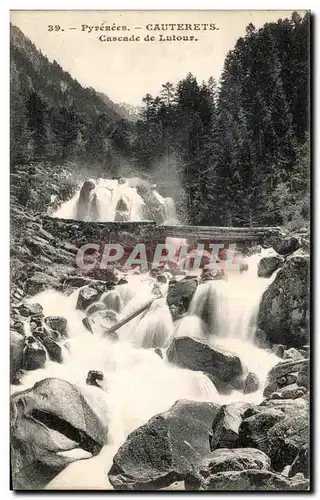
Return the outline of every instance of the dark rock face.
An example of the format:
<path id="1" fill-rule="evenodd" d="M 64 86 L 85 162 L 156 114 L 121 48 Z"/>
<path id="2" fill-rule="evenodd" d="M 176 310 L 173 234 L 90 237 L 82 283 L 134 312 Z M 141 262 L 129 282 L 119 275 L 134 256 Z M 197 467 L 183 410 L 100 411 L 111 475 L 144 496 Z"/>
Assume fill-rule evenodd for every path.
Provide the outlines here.
<path id="1" fill-rule="evenodd" d="M 252 448 L 234 448 L 236 449 L 221 448 L 212 452 L 200 461 L 185 482 L 186 489 L 199 489 L 204 482 L 212 475 L 222 472 L 228 471 L 257 470 L 270 470 L 270 460 L 268 456 L 260 450 Z"/>
<path id="2" fill-rule="evenodd" d="M 309 477 L 310 473 L 309 449 L 309 446 L 310 445 L 306 444 L 302 446 L 289 469 L 288 476 L 291 477 L 295 476 L 298 473 L 302 473 L 305 477 Z"/>
<path id="3" fill-rule="evenodd" d="M 197 281 L 194 279 L 182 279 L 182 280 L 173 284 L 169 289 L 167 297 L 167 303 L 169 307 L 174 306 L 178 308 L 182 313 L 187 311 L 198 285 Z"/>
<path id="4" fill-rule="evenodd" d="M 251 372 L 249 372 L 246 378 L 244 387 L 243 392 L 244 390 L 244 394 L 249 394 L 255 392 L 259 389 L 259 385 L 260 385 L 259 379 L 257 375 Z"/>
<path id="5" fill-rule="evenodd" d="M 253 405 L 246 403 L 230 403 L 232 404 L 222 406 L 218 412 L 212 424 L 212 434 L 210 437 L 210 449 L 213 451 L 218 448 L 237 448 L 239 445 L 239 430 L 244 413 Z"/>
<path id="6" fill-rule="evenodd" d="M 249 491 L 273 491 L 294 490 L 299 491 L 308 489 L 308 482 L 304 481 L 297 484 L 292 481 L 291 482 L 282 476 L 269 471 L 261 470 L 245 470 L 241 471 L 221 472 L 208 477 L 201 486 L 200 490 L 219 491 L 240 491 L 244 492 Z"/>
<path id="7" fill-rule="evenodd" d="M 178 366 L 192 370 L 205 372 L 210 374 L 224 382 L 232 382 L 242 374 L 242 366 L 239 358 L 232 354 L 214 349 L 206 344 L 189 337 L 179 337 L 173 339 L 166 352 L 168 360 Z"/>
<path id="8" fill-rule="evenodd" d="M 307 445 L 309 441 L 309 415 L 305 412 L 298 411 L 293 414 L 289 414 L 282 420 L 274 425 L 268 433 L 268 438 L 269 442 L 268 449 L 268 455 L 271 459 L 272 467 L 277 471 L 282 471 L 285 466 L 291 464 L 299 452 L 301 447 Z"/>
<path id="9" fill-rule="evenodd" d="M 27 370 L 35 370 L 43 367 L 46 361 L 46 352 L 41 343 L 37 341 L 33 338 L 31 338 L 32 342 L 27 345 L 24 350 L 23 355 L 23 368 Z"/>
<path id="10" fill-rule="evenodd" d="M 16 373 L 22 368 L 23 362 L 23 353 L 25 344 L 25 340 L 24 336 L 17 332 L 11 329 L 10 334 L 10 379 L 12 383 Z"/>
<path id="11" fill-rule="evenodd" d="M 181 400 L 177 402 L 171 409 L 150 419 L 147 423 L 130 434 L 113 459 L 113 464 L 109 472 L 109 479 L 115 490 L 157 490 L 168 486 L 176 481 L 180 481 L 186 478 L 193 468 L 193 464 L 210 452 L 208 436 L 211 428 L 211 424 L 219 407 L 212 403 L 202 403 Z"/>
<path id="12" fill-rule="evenodd" d="M 13 488 L 26 490 L 31 489 L 41 489 L 67 465 L 76 459 L 60 453 L 80 448 L 86 458 L 98 454 L 105 442 L 107 430 L 76 387 L 62 379 L 49 378 L 37 383 L 31 389 L 14 394 L 11 398 L 11 457 Z"/>
<path id="13" fill-rule="evenodd" d="M 83 288 L 79 291 L 76 309 L 81 309 L 79 310 L 85 311 L 90 305 L 98 300 L 99 296 L 99 292 L 93 288 L 92 288 L 88 286 L 84 288 Z"/>
<path id="14" fill-rule="evenodd" d="M 284 344 L 291 347 L 300 347 L 307 343 L 309 338 L 308 326 L 309 316 L 309 259 L 304 256 L 291 256 L 280 270 L 272 284 L 266 290 L 263 295 L 260 305 L 258 317 L 258 327 L 262 329 L 267 335 L 269 342 Z"/>
<path id="15" fill-rule="evenodd" d="M 258 267 L 258 276 L 268 278 L 280 267 L 284 260 L 282 257 L 278 256 L 272 256 L 268 257 L 265 257 L 260 260 Z"/>
<path id="16" fill-rule="evenodd" d="M 273 248 L 278 254 L 283 255 L 287 255 L 291 254 L 297 250 L 301 247 L 301 243 L 300 239 L 294 236 L 290 236 L 292 237 L 282 238 L 278 237 L 280 238 L 275 239 L 272 245 Z"/>

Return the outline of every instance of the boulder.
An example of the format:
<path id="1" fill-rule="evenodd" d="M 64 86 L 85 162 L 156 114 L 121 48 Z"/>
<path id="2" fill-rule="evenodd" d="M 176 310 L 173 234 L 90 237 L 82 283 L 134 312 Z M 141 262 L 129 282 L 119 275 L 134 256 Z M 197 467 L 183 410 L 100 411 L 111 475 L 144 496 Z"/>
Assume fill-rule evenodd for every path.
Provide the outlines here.
<path id="1" fill-rule="evenodd" d="M 58 363 L 62 363 L 63 359 L 61 346 L 54 340 L 48 336 L 44 336 L 41 340 L 41 341 L 43 345 L 46 349 L 48 353 L 50 360 L 51 360 Z"/>
<path id="2" fill-rule="evenodd" d="M 221 472 L 210 476 L 201 484 L 200 490 L 209 491 L 239 491 L 243 492 L 252 491 L 263 491 L 308 490 L 308 481 L 303 481 L 298 484 L 270 471 L 260 470 L 244 470 L 242 471 Z"/>
<path id="3" fill-rule="evenodd" d="M 103 381 L 104 377 L 104 375 L 102 371 L 94 370 L 90 370 L 87 375 L 86 382 L 86 384 L 95 386 L 100 387 L 98 383 L 98 381 Z"/>
<path id="4" fill-rule="evenodd" d="M 277 364 L 272 368 L 268 374 L 267 379 L 268 383 L 271 383 L 280 379 L 287 376 L 287 375 L 295 372 L 299 372 L 303 369 L 305 370 L 309 370 L 309 359 L 300 359 L 302 360 L 294 361 L 290 360 L 282 361 Z"/>
<path id="5" fill-rule="evenodd" d="M 259 411 L 251 416 L 243 419 L 239 427 L 239 443 L 241 447 L 250 447 L 257 448 L 265 452 L 268 456 L 269 446 L 269 437 L 268 432 L 275 424 L 283 419 L 285 415 L 281 409 L 266 408 L 264 411 Z"/>
<path id="6" fill-rule="evenodd" d="M 246 394 L 249 394 L 255 392 L 259 389 L 260 382 L 258 377 L 255 373 L 249 372 L 246 378 L 243 391 L 245 395 Z"/>
<path id="7" fill-rule="evenodd" d="M 187 311 L 198 285 L 197 280 L 193 279 L 183 279 L 180 281 L 175 283 L 171 286 L 169 286 L 169 290 L 167 296 L 167 303 L 169 307 L 174 306 L 183 312 Z"/>
<path id="8" fill-rule="evenodd" d="M 14 330 L 10 330 L 10 379 L 13 383 L 16 373 L 23 367 L 23 353 L 25 345 L 25 340 L 24 336 Z"/>
<path id="9" fill-rule="evenodd" d="M 158 490 L 166 487 L 175 482 L 185 479 L 190 473 L 194 464 L 210 452 L 208 438 L 212 422 L 218 410 L 219 406 L 215 404 L 181 400 L 166 412 L 153 417 L 148 422 L 131 433 L 114 457 L 112 466 L 108 475 L 110 482 L 115 490 Z"/>
<path id="10" fill-rule="evenodd" d="M 192 370 L 205 372 L 210 374 L 224 382 L 231 382 L 240 377 L 242 373 L 242 368 L 240 360 L 238 357 L 225 351 L 220 350 L 211 347 L 207 344 L 194 339 L 190 337 L 177 337 L 172 340 L 168 348 L 166 353 L 168 361 L 178 366 Z"/>
<path id="11" fill-rule="evenodd" d="M 289 236 L 291 237 L 281 238 L 275 239 L 272 245 L 273 248 L 278 254 L 283 255 L 287 255 L 291 254 L 297 250 L 301 247 L 301 243 L 300 238 L 299 238 L 295 236 Z"/>
<path id="12" fill-rule="evenodd" d="M 24 490 L 41 489 L 70 463 L 78 458 L 89 458 L 98 454 L 106 441 L 107 429 L 100 419 L 91 408 L 77 387 L 66 381 L 55 378 L 48 378 L 36 383 L 31 389 L 14 394 L 11 398 L 11 461 L 13 489 Z M 73 458 L 71 450 L 76 450 L 77 454 Z"/>
<path id="13" fill-rule="evenodd" d="M 309 417 L 308 412 L 302 411 L 297 411 L 295 412 L 291 412 L 280 421 L 276 422 L 274 426 L 268 431 L 268 446 L 267 453 L 270 458 L 273 469 L 277 471 L 282 471 L 285 466 L 292 464 L 301 448 L 309 443 Z"/>
<path id="14" fill-rule="evenodd" d="M 46 352 L 42 344 L 32 337 L 27 338 L 27 344 L 24 349 L 23 356 L 23 368 L 27 370 L 35 370 L 43 367 L 46 361 Z"/>
<path id="15" fill-rule="evenodd" d="M 285 360 L 289 359 L 292 360 L 297 361 L 305 358 L 298 350 L 292 347 L 284 351 L 283 358 Z"/>
<path id="16" fill-rule="evenodd" d="M 79 290 L 78 298 L 76 306 L 76 309 L 80 309 L 80 310 L 84 311 L 92 304 L 97 301 L 100 295 L 98 291 L 91 287 L 87 286 Z"/>
<path id="17" fill-rule="evenodd" d="M 274 280 L 263 294 L 260 304 L 258 316 L 258 327 L 264 331 L 267 335 L 267 339 L 273 343 L 284 344 L 290 347 L 302 347 L 309 339 L 308 323 L 309 319 L 309 260 L 307 256 L 291 256 L 285 263 L 278 273 Z"/>
<path id="18" fill-rule="evenodd" d="M 261 259 L 258 265 L 258 277 L 261 277 L 268 278 L 283 264 L 284 260 L 282 257 L 278 256 L 268 256 L 270 257 L 265 257 Z"/>
<path id="19" fill-rule="evenodd" d="M 293 383 L 295 384 L 288 385 L 277 391 L 272 393 L 270 397 L 272 399 L 296 399 L 296 398 L 304 396 L 308 390 L 304 387 L 299 387 L 297 384 Z"/>
<path id="20" fill-rule="evenodd" d="M 25 330 L 24 326 L 24 322 L 23 322 L 19 320 L 14 320 L 10 326 L 12 326 L 13 330 L 24 336 Z"/>
<path id="21" fill-rule="evenodd" d="M 241 424 L 243 416 L 248 409 L 252 406 L 248 403 L 232 403 L 228 405 L 224 405 L 221 407 L 212 423 L 212 433 L 209 438 L 210 442 L 210 449 L 213 451 L 218 448 L 235 448 L 239 446 L 239 428 Z"/>
<path id="22" fill-rule="evenodd" d="M 298 374 L 296 371 L 295 373 L 291 373 L 286 376 L 286 380 L 288 386 L 289 385 L 293 384 L 297 382 Z"/>
<path id="23" fill-rule="evenodd" d="M 38 316 L 42 316 L 43 314 L 43 307 L 38 303 L 23 303 L 18 309 L 21 316 L 27 317 L 35 315 Z"/>
<path id="24" fill-rule="evenodd" d="M 254 470 L 270 470 L 270 460 L 268 456 L 260 450 L 253 448 L 236 448 L 234 449 L 222 448 L 214 451 L 205 457 L 197 464 L 192 472 L 188 477 L 185 482 L 186 489 L 198 489 L 205 480 L 211 476 L 220 472 L 231 471 L 240 471 L 249 469 Z"/>
<path id="25" fill-rule="evenodd" d="M 247 410 L 245 414 L 239 430 L 239 442 L 241 447 L 253 447 L 265 452 L 270 457 L 272 468 L 277 471 L 282 471 L 286 465 L 291 465 L 302 446 L 308 443 L 309 433 L 309 416 L 308 405 L 304 398 L 300 398 L 295 400 L 270 400 L 264 401 L 261 405 L 253 407 Z"/>
<path id="26" fill-rule="evenodd" d="M 49 316 L 45 318 L 45 322 L 48 327 L 52 330 L 59 332 L 59 333 L 62 337 L 66 337 L 67 335 L 67 319 L 61 316 Z"/>

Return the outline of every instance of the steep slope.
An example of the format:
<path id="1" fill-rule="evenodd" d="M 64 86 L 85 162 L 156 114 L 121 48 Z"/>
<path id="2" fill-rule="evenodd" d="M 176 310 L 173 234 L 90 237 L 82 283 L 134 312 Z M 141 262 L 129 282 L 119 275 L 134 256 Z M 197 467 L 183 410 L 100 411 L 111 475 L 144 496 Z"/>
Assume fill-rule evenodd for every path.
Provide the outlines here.
<path id="1" fill-rule="evenodd" d="M 118 114 L 112 101 L 107 96 L 103 99 L 93 88 L 84 88 L 67 72 L 55 61 L 51 62 L 36 47 L 17 27 L 11 25 L 10 34 L 10 47 L 11 57 L 10 61 L 11 119 L 11 160 L 13 164 L 45 159 L 56 160 L 78 157 L 93 157 L 96 152 L 102 156 L 112 153 L 112 140 L 115 124 L 124 117 Z"/>

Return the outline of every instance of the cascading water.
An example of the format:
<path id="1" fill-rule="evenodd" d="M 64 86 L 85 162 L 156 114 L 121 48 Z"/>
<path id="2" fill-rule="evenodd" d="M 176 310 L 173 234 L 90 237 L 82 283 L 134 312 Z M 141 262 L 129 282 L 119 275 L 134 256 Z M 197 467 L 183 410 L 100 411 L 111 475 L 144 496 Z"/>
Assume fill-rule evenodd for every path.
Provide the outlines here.
<path id="1" fill-rule="evenodd" d="M 108 443 L 97 457 L 76 461 L 69 465 L 48 485 L 47 489 L 111 489 L 107 476 L 113 457 L 129 433 L 156 414 L 167 410 L 179 399 L 210 401 L 224 404 L 233 401 L 244 401 L 261 402 L 263 383 L 259 391 L 245 395 L 239 391 L 234 391 L 229 395 L 220 394 L 210 379 L 204 373 L 178 368 L 168 363 L 165 357 L 161 358 L 151 347 L 165 348 L 173 337 L 187 335 L 227 349 L 238 355 L 247 371 L 252 371 L 258 375 L 262 384 L 268 371 L 277 361 L 278 357 L 253 345 L 252 332 L 259 301 L 263 292 L 271 280 L 257 277 L 256 265 L 262 255 L 249 258 L 249 271 L 241 275 L 229 276 L 227 281 L 213 281 L 199 286 L 189 308 L 189 313 L 174 324 L 165 299 L 168 285 L 159 283 L 147 273 L 127 276 L 128 283 L 119 285 L 114 290 L 103 294 L 98 304 L 116 315 L 116 321 L 125 317 L 151 298 L 155 299 L 151 306 L 118 330 L 118 343 L 105 336 L 103 326 L 108 327 L 110 323 L 104 323 L 103 316 L 99 317 L 99 306 L 94 317 L 94 334 L 87 331 L 82 322 L 86 313 L 76 309 L 78 290 L 67 296 L 50 289 L 37 295 L 31 301 L 41 303 L 45 315 L 63 315 L 68 321 L 68 349 L 61 364 L 47 360 L 45 367 L 25 374 L 19 386 L 13 386 L 13 391 L 22 390 L 32 386 L 38 381 L 48 377 L 59 377 L 77 385 L 94 410 L 104 419 L 108 426 Z M 87 373 L 91 370 L 101 370 L 105 375 L 99 389 L 85 384 Z M 160 287 L 164 298 L 155 298 L 152 294 L 155 286 Z"/>
<path id="2" fill-rule="evenodd" d="M 59 218 L 101 222 L 126 221 L 135 221 L 137 222 L 150 219 L 147 203 L 139 193 L 139 185 L 148 186 L 149 191 L 161 210 L 161 223 L 170 224 L 178 224 L 174 201 L 170 198 L 163 198 L 156 190 L 147 183 L 137 178 L 104 179 L 100 178 L 99 179 L 86 181 L 84 184 L 69 201 L 63 203 L 53 216 Z"/>

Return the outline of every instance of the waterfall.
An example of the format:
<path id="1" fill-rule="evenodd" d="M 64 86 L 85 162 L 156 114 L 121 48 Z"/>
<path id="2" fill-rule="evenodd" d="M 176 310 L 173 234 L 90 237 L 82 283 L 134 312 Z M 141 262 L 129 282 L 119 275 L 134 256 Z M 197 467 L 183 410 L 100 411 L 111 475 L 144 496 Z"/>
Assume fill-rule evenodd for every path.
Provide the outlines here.
<path id="1" fill-rule="evenodd" d="M 162 359 L 153 348 L 161 347 L 163 354 L 172 337 L 187 335 L 235 353 L 240 357 L 246 371 L 252 371 L 257 374 L 262 382 L 270 368 L 277 362 L 276 356 L 254 345 L 252 333 L 261 295 L 271 280 L 257 277 L 257 264 L 262 255 L 248 258 L 249 267 L 248 272 L 228 277 L 227 281 L 212 281 L 199 286 L 191 303 L 188 314 L 173 324 L 169 309 L 166 303 L 167 284 L 159 284 L 163 297 L 154 301 L 148 310 L 143 312 L 118 330 L 118 343 L 106 338 L 96 321 L 93 334 L 88 332 L 81 321 L 87 314 L 76 309 L 78 290 L 67 296 L 57 291 L 47 290 L 32 298 L 32 302 L 39 302 L 43 307 L 45 315 L 63 315 L 68 321 L 68 349 L 61 364 L 47 360 L 44 368 L 28 372 L 21 380 L 21 385 L 12 387 L 13 392 L 31 387 L 38 381 L 48 377 L 59 377 L 77 385 L 94 410 L 101 414 L 103 408 L 108 407 L 108 414 L 103 416 L 108 425 L 108 443 L 97 457 L 76 461 L 65 468 L 46 488 L 73 488 L 112 489 L 106 477 L 114 455 L 129 433 L 156 414 L 167 410 L 179 399 L 216 402 L 224 405 L 233 401 L 249 401 L 259 403 L 262 399 L 263 384 L 256 393 L 244 395 L 240 390 L 227 395 L 220 394 L 211 380 L 204 373 L 182 369 L 168 363 L 164 354 Z M 115 310 L 118 319 L 124 318 L 150 299 L 156 281 L 147 273 L 136 275 L 129 273 L 126 277 L 128 283 L 116 286 L 113 290 L 102 295 L 98 304 L 110 311 Z M 100 370 L 105 374 L 100 388 L 86 385 L 87 372 L 91 370 Z"/>
<path id="2" fill-rule="evenodd" d="M 126 221 L 135 221 L 137 222 L 150 219 L 149 201 L 144 199 L 139 193 L 139 186 L 146 186 L 161 209 L 161 223 L 170 224 L 178 224 L 174 202 L 172 198 L 163 198 L 154 187 L 149 186 L 148 182 L 135 178 L 104 179 L 103 178 L 87 180 L 83 185 L 70 200 L 62 204 L 52 216 L 59 218 L 101 222 Z"/>
<path id="3" fill-rule="evenodd" d="M 206 339 L 209 344 L 221 347 L 238 355 L 241 360 L 246 372 L 251 371 L 257 374 L 262 386 L 270 368 L 278 361 L 276 356 L 263 349 L 257 347 L 254 343 L 254 337 L 259 304 L 263 293 L 274 279 L 277 272 L 269 278 L 258 278 L 257 273 L 257 266 L 261 258 L 269 254 L 269 249 L 246 259 L 248 266 L 248 271 L 241 273 L 228 273 L 227 280 L 210 281 L 199 285 L 189 307 L 189 314 L 198 317 L 201 321 L 202 330 L 200 332 Z"/>

